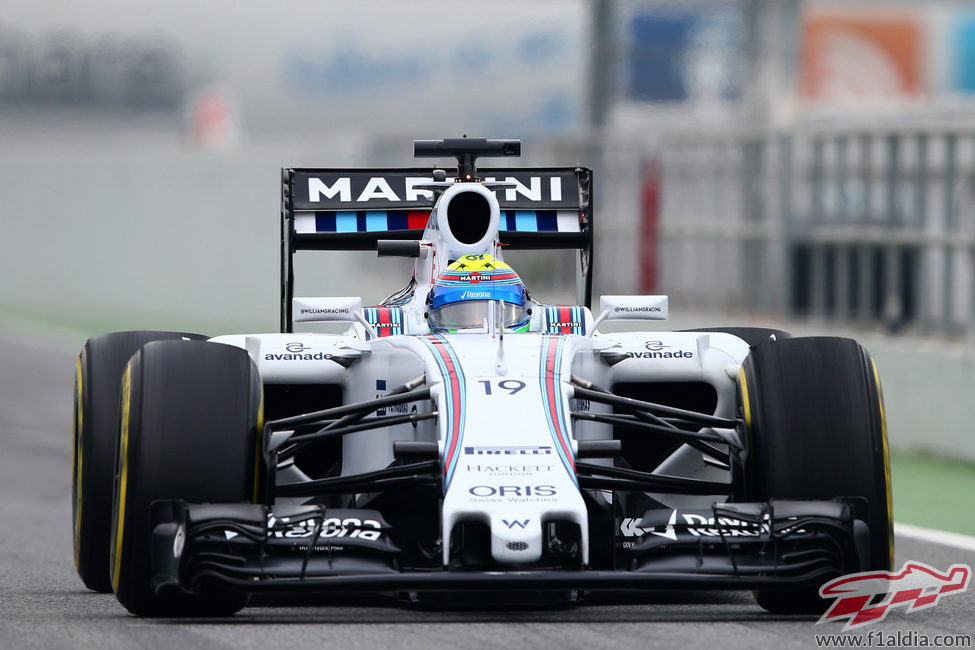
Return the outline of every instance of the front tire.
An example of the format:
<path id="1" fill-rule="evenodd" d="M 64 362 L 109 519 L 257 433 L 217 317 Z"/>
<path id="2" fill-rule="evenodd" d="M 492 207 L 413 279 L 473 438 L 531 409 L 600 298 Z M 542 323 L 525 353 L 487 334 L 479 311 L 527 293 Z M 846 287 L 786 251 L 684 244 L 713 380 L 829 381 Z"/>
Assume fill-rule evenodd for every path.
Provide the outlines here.
<path id="1" fill-rule="evenodd" d="M 109 564 L 112 508 L 112 497 L 116 442 L 118 437 L 120 384 L 123 371 L 131 356 L 145 344 L 159 339 L 204 340 L 204 335 L 159 331 L 128 331 L 105 334 L 89 338 L 79 355 L 76 365 L 73 437 L 74 441 L 72 493 L 74 555 L 76 570 L 88 589 L 100 592 L 112 592 Z"/>
<path id="2" fill-rule="evenodd" d="M 150 503 L 162 499 L 213 502 L 256 501 L 261 475 L 260 432 L 262 428 L 262 387 L 256 368 L 244 350 L 218 343 L 171 341 L 150 342 L 132 357 L 123 374 L 121 416 L 112 529 L 112 586 L 120 603 L 131 613 L 144 616 L 228 616 L 240 610 L 246 602 L 246 595 L 211 589 L 192 593 L 181 589 L 155 592 L 152 588 Z"/>
<path id="3" fill-rule="evenodd" d="M 765 501 L 769 499 L 856 497 L 863 499 L 855 503 L 855 516 L 869 526 L 869 553 L 859 570 L 892 570 L 893 555 L 893 521 L 885 413 L 879 376 L 870 355 L 854 340 L 841 338 L 811 337 L 774 341 L 753 347 L 739 374 L 739 397 L 748 435 L 748 455 L 744 468 L 744 498 L 749 501 Z M 756 599 L 763 608 L 774 613 L 811 613 L 823 611 L 829 602 L 819 597 L 817 587 L 801 590 L 757 590 Z"/>

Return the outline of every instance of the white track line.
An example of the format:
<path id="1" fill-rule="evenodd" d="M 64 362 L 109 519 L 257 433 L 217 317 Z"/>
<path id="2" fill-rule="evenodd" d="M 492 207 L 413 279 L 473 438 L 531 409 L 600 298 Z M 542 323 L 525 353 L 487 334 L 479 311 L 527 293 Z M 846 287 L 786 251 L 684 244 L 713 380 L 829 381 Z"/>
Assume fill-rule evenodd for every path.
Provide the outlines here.
<path id="1" fill-rule="evenodd" d="M 898 535 L 971 551 L 975 551 L 975 537 L 965 535 L 951 532 L 921 527 L 895 522 L 894 527 L 895 536 Z"/>

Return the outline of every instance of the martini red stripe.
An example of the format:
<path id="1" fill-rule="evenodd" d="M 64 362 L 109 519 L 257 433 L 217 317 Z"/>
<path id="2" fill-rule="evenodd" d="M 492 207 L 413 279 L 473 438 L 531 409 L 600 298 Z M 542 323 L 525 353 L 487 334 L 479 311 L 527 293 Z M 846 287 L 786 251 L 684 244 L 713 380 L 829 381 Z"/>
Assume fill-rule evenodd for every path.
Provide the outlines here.
<path id="1" fill-rule="evenodd" d="M 429 216 L 429 211 L 408 211 L 407 215 L 408 223 L 408 229 L 425 229 Z"/>
<path id="2" fill-rule="evenodd" d="M 563 323 L 571 323 L 571 307 L 560 306 L 558 309 L 559 318 L 559 322 Z M 564 325 L 560 327 L 560 333 L 567 334 L 572 332 L 572 326 L 570 325 Z"/>
<path id="3" fill-rule="evenodd" d="M 567 458 L 574 469 L 575 467 L 573 456 L 566 443 L 561 422 L 558 416 L 556 405 L 557 393 L 555 383 L 555 366 L 556 352 L 558 341 L 558 337 L 550 337 L 546 361 L 546 374 L 545 378 L 546 386 L 546 392 L 548 396 L 550 414 L 555 427 L 558 440 Z"/>
<path id="4" fill-rule="evenodd" d="M 458 382 L 454 365 L 450 356 L 444 348 L 443 342 L 435 339 L 433 341 L 435 348 L 443 359 L 448 370 L 453 407 L 452 432 L 451 446 L 447 451 L 444 466 L 444 471 L 446 475 L 456 450 L 459 435 L 460 425 L 460 402 L 461 404 L 459 382 Z"/>

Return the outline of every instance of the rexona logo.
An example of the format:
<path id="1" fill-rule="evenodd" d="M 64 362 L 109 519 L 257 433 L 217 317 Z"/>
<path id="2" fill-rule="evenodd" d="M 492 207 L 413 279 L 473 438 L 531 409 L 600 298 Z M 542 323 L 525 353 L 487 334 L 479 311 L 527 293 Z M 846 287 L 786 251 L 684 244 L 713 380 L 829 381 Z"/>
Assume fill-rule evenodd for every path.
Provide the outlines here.
<path id="1" fill-rule="evenodd" d="M 906 605 L 908 613 L 936 606 L 943 596 L 963 593 L 967 589 L 971 576 L 971 566 L 964 564 L 953 564 L 943 573 L 921 562 L 907 561 L 897 573 L 870 571 L 846 575 L 824 584 L 819 591 L 820 597 L 837 599 L 816 623 L 847 620 L 844 630 L 869 624 L 884 620 L 891 607 Z M 882 595 L 880 603 L 871 604 L 874 598 Z"/>
<path id="2" fill-rule="evenodd" d="M 462 294 L 461 299 L 489 299 L 491 296 L 491 292 L 487 291 L 466 291 Z"/>
<path id="3" fill-rule="evenodd" d="M 552 455 L 552 446 L 513 446 L 495 447 L 473 446 L 468 446 L 464 448 L 464 453 L 468 455 L 509 456 L 521 456 Z"/>

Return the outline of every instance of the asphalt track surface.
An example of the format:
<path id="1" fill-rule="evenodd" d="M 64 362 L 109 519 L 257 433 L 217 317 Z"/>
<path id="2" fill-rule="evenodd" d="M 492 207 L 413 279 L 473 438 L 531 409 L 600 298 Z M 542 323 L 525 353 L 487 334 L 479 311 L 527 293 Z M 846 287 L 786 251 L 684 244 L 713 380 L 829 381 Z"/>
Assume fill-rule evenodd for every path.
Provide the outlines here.
<path id="1" fill-rule="evenodd" d="M 585 604 L 568 607 L 430 609 L 379 599 L 320 599 L 314 602 L 259 602 L 228 619 L 139 619 L 128 614 L 111 595 L 88 592 L 76 576 L 72 560 L 70 489 L 71 461 L 71 420 L 74 360 L 83 341 L 50 343 L 38 335 L 0 333 L 0 643 L 0 648 L 301 648 L 538 648 L 641 648 L 650 647 L 777 648 L 816 648 L 815 634 L 841 633 L 841 624 L 815 625 L 815 617 L 773 616 L 763 612 L 746 592 L 657 592 L 635 596 L 596 596 Z M 908 614 L 903 607 L 892 610 L 885 621 L 862 628 L 862 632 L 971 635 L 975 630 L 975 586 L 965 593 L 944 598 L 936 607 Z M 897 538 L 897 567 L 907 560 L 919 560 L 943 571 L 952 563 L 975 565 L 975 551 L 902 537 Z M 971 495 L 959 495 L 958 516 L 973 516 Z"/>

